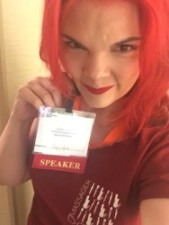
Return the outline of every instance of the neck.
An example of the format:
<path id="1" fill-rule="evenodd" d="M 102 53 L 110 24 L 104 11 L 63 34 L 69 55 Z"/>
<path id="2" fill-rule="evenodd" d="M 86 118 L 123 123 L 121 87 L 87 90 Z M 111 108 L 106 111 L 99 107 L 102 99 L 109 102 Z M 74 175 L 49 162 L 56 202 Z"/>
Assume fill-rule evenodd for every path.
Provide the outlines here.
<path id="1" fill-rule="evenodd" d="M 110 125 L 110 121 L 112 121 L 114 116 L 115 116 L 117 112 L 119 109 L 119 105 L 118 103 L 114 103 L 104 108 L 95 108 L 90 106 L 83 100 L 82 99 L 81 106 L 81 110 L 89 112 L 92 112 L 96 114 L 96 117 L 95 124 L 105 126 Z"/>
<path id="2" fill-rule="evenodd" d="M 82 111 L 91 112 L 95 113 L 96 115 L 95 123 L 94 124 L 92 133 L 91 138 L 91 143 L 98 144 L 102 143 L 110 132 L 117 126 L 117 120 L 116 122 L 115 118 L 113 122 L 113 117 L 115 117 L 120 109 L 119 103 L 114 103 L 107 107 L 103 108 L 94 108 L 90 106 L 81 98 L 79 107 Z"/>

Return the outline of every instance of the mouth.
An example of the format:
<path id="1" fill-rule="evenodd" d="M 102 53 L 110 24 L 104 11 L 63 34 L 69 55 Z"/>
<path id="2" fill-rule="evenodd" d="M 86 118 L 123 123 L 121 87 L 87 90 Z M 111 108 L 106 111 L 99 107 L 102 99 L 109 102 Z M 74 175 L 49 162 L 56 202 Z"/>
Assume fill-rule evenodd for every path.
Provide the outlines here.
<path id="1" fill-rule="evenodd" d="M 105 87 L 99 88 L 94 88 L 88 85 L 84 84 L 85 88 L 91 93 L 96 95 L 100 95 L 108 91 L 109 90 L 113 87 L 113 85 Z"/>

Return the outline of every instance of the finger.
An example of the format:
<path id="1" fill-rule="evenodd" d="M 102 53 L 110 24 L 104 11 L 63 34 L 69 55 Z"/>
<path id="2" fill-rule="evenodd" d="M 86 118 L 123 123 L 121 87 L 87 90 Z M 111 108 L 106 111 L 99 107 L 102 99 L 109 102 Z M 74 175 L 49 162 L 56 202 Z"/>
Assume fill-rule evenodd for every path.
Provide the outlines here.
<path id="1" fill-rule="evenodd" d="M 59 90 L 57 88 L 52 82 L 50 78 L 51 77 L 37 77 L 36 82 L 40 83 L 41 85 L 42 86 L 51 93 L 56 90 Z"/>
<path id="2" fill-rule="evenodd" d="M 36 109 L 39 110 L 39 106 L 40 107 L 44 105 L 40 98 L 30 90 L 30 88 L 26 86 L 22 86 L 24 87 L 20 87 L 20 89 L 18 91 L 18 98 L 22 100 L 25 103 L 31 105 Z"/>
<path id="3" fill-rule="evenodd" d="M 61 106 L 62 102 L 62 99 L 61 94 L 59 90 L 52 82 L 50 78 L 46 77 L 39 77 L 37 78 L 39 83 L 40 83 L 43 88 L 49 92 L 54 102 L 54 104 L 57 108 L 57 106 Z"/>
<path id="4" fill-rule="evenodd" d="M 61 107 L 62 105 L 62 98 L 61 94 L 58 90 L 54 90 L 56 91 L 53 91 L 52 95 L 53 99 L 54 102 L 56 107 Z"/>
<path id="5" fill-rule="evenodd" d="M 51 95 L 51 93 L 38 83 L 36 82 L 32 82 L 28 84 L 28 86 L 29 90 L 33 92 L 35 96 L 36 95 L 43 103 L 43 105 L 47 106 L 54 107 L 55 105 L 54 101 Z"/>

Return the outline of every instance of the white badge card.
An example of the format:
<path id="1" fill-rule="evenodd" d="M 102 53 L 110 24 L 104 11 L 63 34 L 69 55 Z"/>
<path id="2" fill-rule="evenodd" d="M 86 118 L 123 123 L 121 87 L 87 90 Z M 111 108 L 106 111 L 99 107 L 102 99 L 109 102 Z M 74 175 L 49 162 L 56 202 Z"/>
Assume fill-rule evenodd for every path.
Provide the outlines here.
<path id="1" fill-rule="evenodd" d="M 40 112 L 38 128 L 34 149 L 35 156 L 34 158 L 33 167 L 36 167 L 46 169 L 50 169 L 82 173 L 84 169 L 86 163 L 88 151 L 88 147 L 95 117 L 95 114 L 91 113 L 78 111 L 74 111 L 71 113 L 66 112 L 65 109 L 61 108 L 41 107 Z M 46 162 L 45 159 L 45 155 L 46 157 Z"/>

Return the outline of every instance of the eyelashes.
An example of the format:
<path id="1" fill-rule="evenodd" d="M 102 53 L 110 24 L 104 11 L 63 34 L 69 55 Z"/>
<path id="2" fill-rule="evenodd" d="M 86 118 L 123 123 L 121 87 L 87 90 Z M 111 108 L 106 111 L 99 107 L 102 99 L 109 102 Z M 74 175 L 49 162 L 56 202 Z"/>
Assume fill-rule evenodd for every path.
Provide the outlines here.
<path id="1" fill-rule="evenodd" d="M 113 53 L 126 54 L 127 54 L 138 51 L 139 49 L 139 45 L 133 44 L 129 44 L 126 43 L 112 47 L 110 51 Z M 85 50 L 87 51 L 88 49 L 84 47 L 84 46 L 77 42 L 70 40 L 64 40 L 63 43 L 65 46 L 67 48 L 73 51 Z"/>
<path id="2" fill-rule="evenodd" d="M 81 44 L 73 41 L 63 41 L 64 44 L 71 49 L 85 49 Z"/>
<path id="3" fill-rule="evenodd" d="M 123 45 L 116 46 L 116 47 L 112 49 L 112 52 L 123 53 L 121 54 L 130 53 L 134 51 L 136 51 L 140 48 L 139 47 L 138 45 L 125 44 L 121 44 Z"/>

